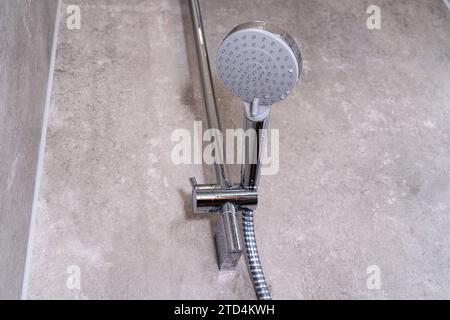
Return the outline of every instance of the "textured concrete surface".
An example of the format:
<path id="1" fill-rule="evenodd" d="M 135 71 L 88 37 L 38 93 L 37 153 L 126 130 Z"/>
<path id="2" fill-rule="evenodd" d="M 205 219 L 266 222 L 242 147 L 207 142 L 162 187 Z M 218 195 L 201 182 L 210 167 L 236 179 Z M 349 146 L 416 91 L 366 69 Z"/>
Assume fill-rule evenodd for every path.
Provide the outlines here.
<path id="1" fill-rule="evenodd" d="M 265 271 L 275 299 L 363 299 L 450 298 L 450 292 L 450 171 L 449 121 L 450 117 L 450 14 L 441 1 L 376 1 L 382 10 L 382 29 L 370 31 L 366 27 L 368 1 L 345 0 L 335 1 L 202 1 L 206 29 L 212 58 L 221 39 L 237 24 L 254 19 L 267 20 L 288 30 L 299 41 L 304 57 L 304 71 L 299 88 L 273 111 L 270 127 L 280 129 L 280 173 L 262 178 L 261 203 L 257 215 L 257 230 Z M 31 273 L 30 298 L 87 299 L 135 298 L 250 299 L 255 297 L 243 262 L 234 273 L 218 273 L 212 236 L 214 223 L 193 217 L 190 211 L 188 176 L 196 175 L 201 181 L 212 182 L 211 171 L 200 166 L 172 165 L 170 133 L 177 128 L 191 129 L 194 121 L 203 118 L 186 1 L 98 1 L 76 0 L 82 11 L 82 28 L 78 31 L 61 30 L 43 181 Z M 240 127 L 242 111 L 238 101 L 216 82 L 225 127 Z M 377 265 L 381 271 L 381 290 L 367 289 L 367 267 Z M 81 288 L 72 290 L 67 287 L 68 266 L 79 266 L 81 273 Z"/>
<path id="2" fill-rule="evenodd" d="M 40 137 L 48 78 L 49 65 L 57 1 L 53 0 L 27 1 L 23 0 L 1 0 L 0 5 L 0 299 L 18 299 L 21 292 L 33 196 Z"/>

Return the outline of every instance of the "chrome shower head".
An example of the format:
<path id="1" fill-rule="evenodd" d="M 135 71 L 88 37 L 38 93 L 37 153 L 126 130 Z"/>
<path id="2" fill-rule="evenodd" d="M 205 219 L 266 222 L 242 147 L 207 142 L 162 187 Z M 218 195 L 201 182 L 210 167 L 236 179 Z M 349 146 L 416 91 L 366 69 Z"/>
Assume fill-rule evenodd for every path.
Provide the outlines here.
<path id="1" fill-rule="evenodd" d="M 261 106 L 270 106 L 286 98 L 294 88 L 299 78 L 302 67 L 302 57 L 298 46 L 289 34 L 275 26 L 264 22 L 256 21 L 242 24 L 232 30 L 219 47 L 216 63 L 218 70 L 219 77 L 229 90 L 247 104 L 256 103 Z"/>

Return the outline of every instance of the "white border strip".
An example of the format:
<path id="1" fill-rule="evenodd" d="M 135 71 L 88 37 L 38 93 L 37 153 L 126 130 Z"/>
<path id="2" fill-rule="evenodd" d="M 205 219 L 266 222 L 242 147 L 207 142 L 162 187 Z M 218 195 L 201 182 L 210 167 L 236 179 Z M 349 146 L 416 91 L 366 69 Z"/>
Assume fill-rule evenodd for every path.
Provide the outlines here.
<path id="1" fill-rule="evenodd" d="M 450 1 L 448 0 L 443 0 L 444 4 L 446 5 L 449 10 L 450 10 Z"/>
<path id="2" fill-rule="evenodd" d="M 31 271 L 31 265 L 33 244 L 37 214 L 40 189 L 44 163 L 44 159 L 46 148 L 47 131 L 48 125 L 49 112 L 52 95 L 53 82 L 56 58 L 57 45 L 58 41 L 59 28 L 61 17 L 62 0 L 58 0 L 52 46 L 52 50 L 48 76 L 48 80 L 43 119 L 37 166 L 35 185 L 33 199 L 32 209 L 28 239 L 27 250 L 22 287 L 21 300 L 28 300 L 28 290 Z"/>

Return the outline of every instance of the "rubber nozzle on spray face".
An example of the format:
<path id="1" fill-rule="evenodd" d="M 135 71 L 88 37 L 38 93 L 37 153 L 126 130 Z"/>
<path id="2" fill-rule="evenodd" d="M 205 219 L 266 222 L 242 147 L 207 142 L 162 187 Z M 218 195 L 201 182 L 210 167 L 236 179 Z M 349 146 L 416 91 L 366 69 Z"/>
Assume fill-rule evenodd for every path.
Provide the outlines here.
<path id="1" fill-rule="evenodd" d="M 243 101 L 246 106 L 246 114 L 258 117 L 270 112 L 270 106 L 285 99 L 293 90 L 299 78 L 302 68 L 302 57 L 298 46 L 289 34 L 275 26 L 262 22 L 248 22 L 238 26 L 228 35 L 219 47 L 217 58 L 217 65 L 219 77 L 229 90 Z"/>

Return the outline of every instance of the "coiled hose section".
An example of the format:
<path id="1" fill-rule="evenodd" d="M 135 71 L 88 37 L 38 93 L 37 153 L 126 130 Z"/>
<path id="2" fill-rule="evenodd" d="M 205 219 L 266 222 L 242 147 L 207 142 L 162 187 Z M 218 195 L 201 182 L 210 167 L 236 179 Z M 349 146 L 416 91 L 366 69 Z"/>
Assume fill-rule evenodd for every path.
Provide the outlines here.
<path id="1" fill-rule="evenodd" d="M 249 271 L 258 300 L 272 300 L 269 290 L 262 268 L 260 260 L 255 236 L 254 221 L 254 216 L 253 211 L 249 210 L 244 210 L 242 214 L 243 224 L 243 232 L 247 263 Z"/>

